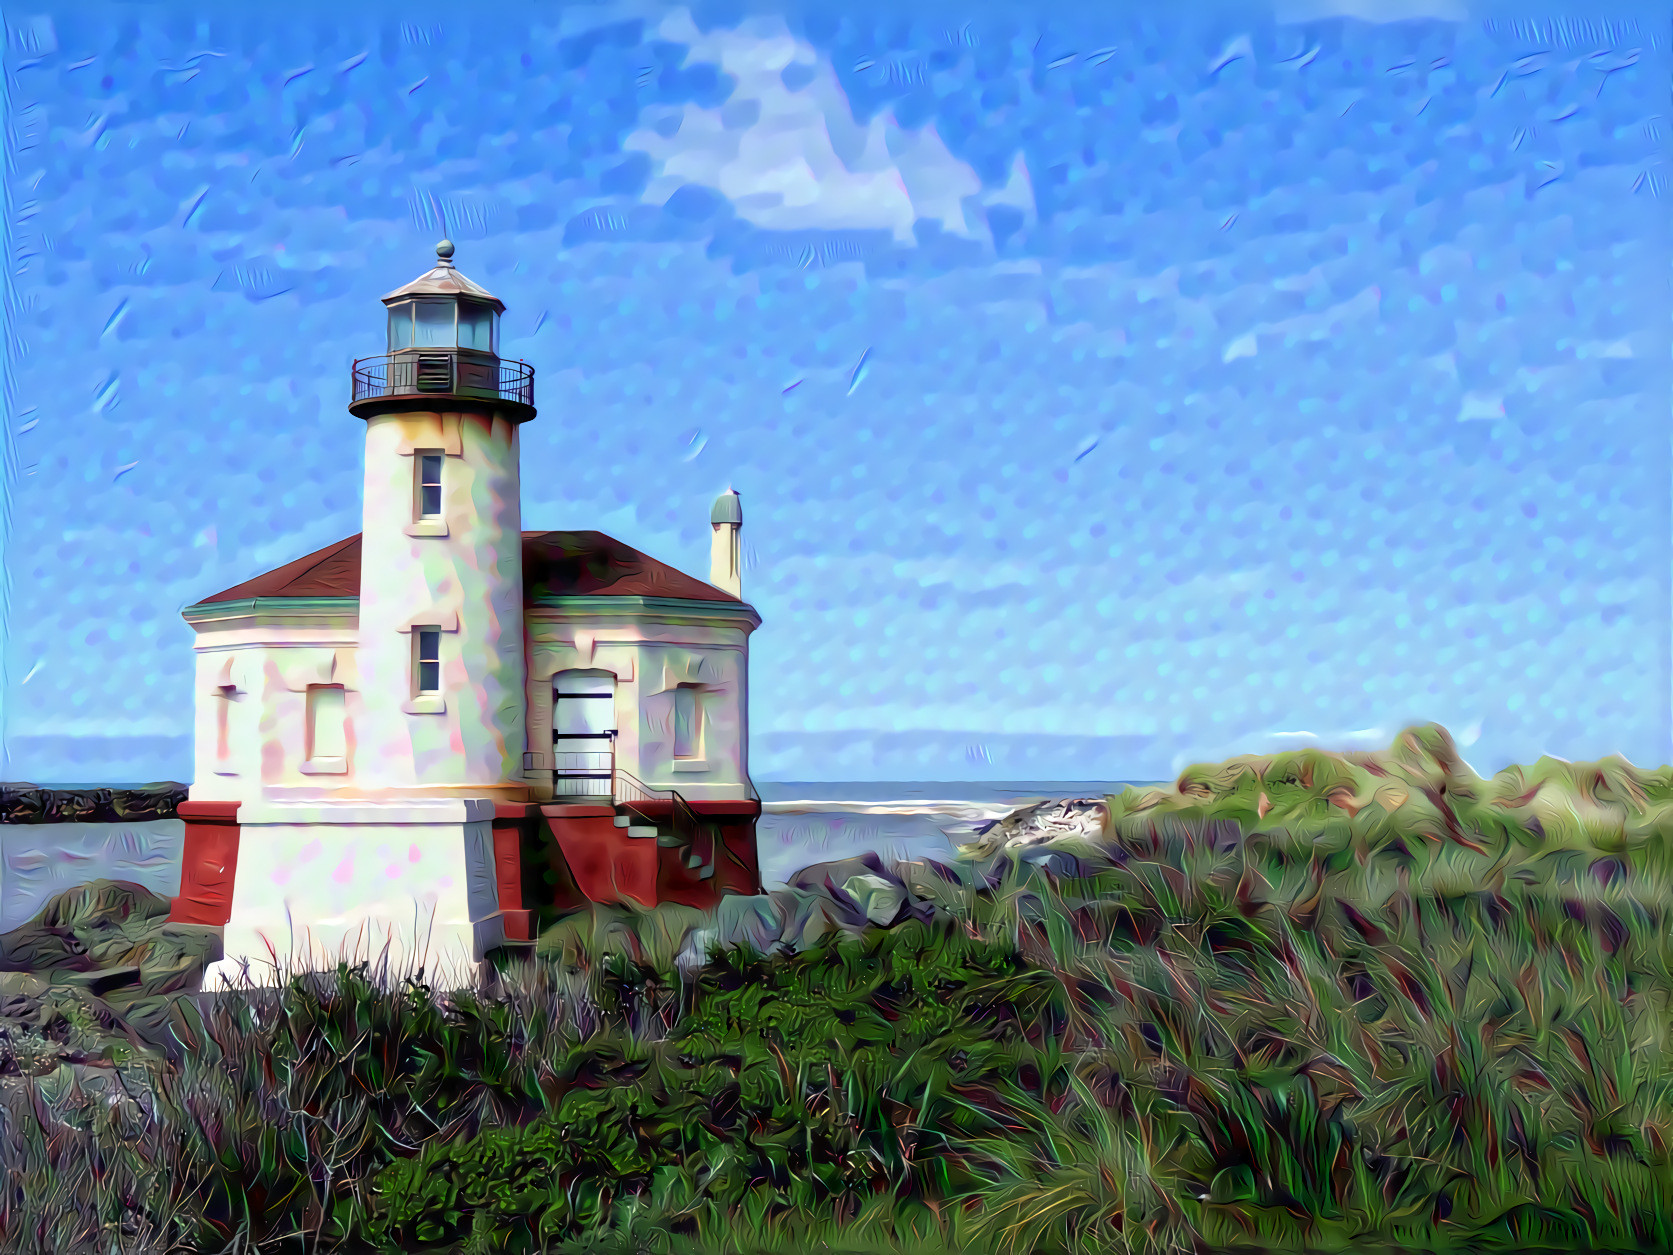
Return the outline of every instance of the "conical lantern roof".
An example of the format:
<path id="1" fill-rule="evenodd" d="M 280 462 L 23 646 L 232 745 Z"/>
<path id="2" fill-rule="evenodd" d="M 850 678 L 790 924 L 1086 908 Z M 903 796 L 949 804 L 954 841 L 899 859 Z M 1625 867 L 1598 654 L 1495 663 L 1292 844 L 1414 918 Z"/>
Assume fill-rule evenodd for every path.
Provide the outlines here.
<path id="1" fill-rule="evenodd" d="M 380 299 L 387 305 L 400 300 L 418 296 L 441 297 L 466 297 L 490 304 L 500 313 L 505 312 L 505 305 L 499 299 L 461 273 L 451 261 L 455 248 L 449 240 L 443 240 L 436 247 L 437 261 L 434 267 L 407 284 Z"/>

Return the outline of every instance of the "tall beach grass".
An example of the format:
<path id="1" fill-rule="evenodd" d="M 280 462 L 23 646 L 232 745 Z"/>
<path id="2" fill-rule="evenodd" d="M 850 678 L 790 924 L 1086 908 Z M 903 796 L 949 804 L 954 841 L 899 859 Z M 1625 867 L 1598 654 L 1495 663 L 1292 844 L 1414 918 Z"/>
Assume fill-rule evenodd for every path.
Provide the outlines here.
<path id="1" fill-rule="evenodd" d="M 1442 729 L 1415 728 L 1382 755 L 1285 754 L 1190 769 L 1173 787 L 1111 797 L 1103 836 L 1024 853 L 977 848 L 962 867 L 832 868 L 819 892 L 761 903 L 777 933 L 734 945 L 698 913 L 597 911 L 562 922 L 535 954 L 454 991 L 367 964 L 174 1005 L 178 1063 L 142 1051 L 118 1067 L 13 1079 L 6 1090 L 0 1236 L 7 1251 L 535 1250 L 1061 1252 L 1673 1249 L 1673 940 L 1668 929 L 1673 771 L 1547 761 L 1482 780 L 1466 768 Z M 878 883 L 905 896 L 890 928 L 872 925 Z M 700 928 L 721 944 L 698 965 L 681 961 Z"/>

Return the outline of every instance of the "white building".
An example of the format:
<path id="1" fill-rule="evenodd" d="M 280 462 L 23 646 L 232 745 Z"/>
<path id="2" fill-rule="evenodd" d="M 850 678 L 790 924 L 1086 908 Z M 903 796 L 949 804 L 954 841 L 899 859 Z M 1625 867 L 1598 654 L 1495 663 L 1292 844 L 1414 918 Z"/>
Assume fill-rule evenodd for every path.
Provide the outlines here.
<path id="1" fill-rule="evenodd" d="M 459 273 L 444 240 L 434 269 L 382 299 L 388 308 L 388 353 L 354 363 L 351 412 L 367 424 L 362 532 L 185 609 L 196 636 L 196 768 L 188 802 L 184 876 L 173 919 L 225 926 L 225 973 L 245 959 L 334 963 L 343 954 L 375 957 L 387 945 L 398 964 L 429 936 L 427 970 L 459 965 L 536 934 L 542 915 L 590 900 L 710 904 L 719 893 L 759 891 L 753 827 L 760 808 L 747 773 L 747 641 L 760 619 L 740 597 L 740 498 L 730 490 L 714 503 L 710 581 L 705 584 L 598 532 L 521 531 L 518 428 L 534 418 L 532 368 L 497 357 L 500 301 Z"/>

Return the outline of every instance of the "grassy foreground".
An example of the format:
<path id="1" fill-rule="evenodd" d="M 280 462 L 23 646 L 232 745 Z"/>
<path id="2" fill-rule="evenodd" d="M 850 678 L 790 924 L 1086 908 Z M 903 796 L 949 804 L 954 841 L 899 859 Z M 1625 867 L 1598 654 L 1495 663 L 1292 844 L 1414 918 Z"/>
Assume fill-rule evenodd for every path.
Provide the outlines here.
<path id="1" fill-rule="evenodd" d="M 1174 787 L 1112 797 L 1103 837 L 1021 853 L 979 848 L 961 866 L 835 867 L 711 921 L 680 912 L 571 918 L 547 936 L 538 956 L 474 990 L 443 992 L 365 968 L 296 976 L 282 990 L 176 1003 L 177 1065 L 139 1050 L 94 1091 L 64 1070 L 7 1082 L 0 1243 L 8 1251 L 286 1250 L 839 1251 L 1667 1250 L 1673 1247 L 1673 895 L 1673 770 L 1547 761 L 1481 781 L 1462 764 L 1444 730 L 1427 726 L 1373 756 L 1307 751 L 1190 769 Z M 723 946 L 706 964 L 681 963 L 693 940 Z"/>

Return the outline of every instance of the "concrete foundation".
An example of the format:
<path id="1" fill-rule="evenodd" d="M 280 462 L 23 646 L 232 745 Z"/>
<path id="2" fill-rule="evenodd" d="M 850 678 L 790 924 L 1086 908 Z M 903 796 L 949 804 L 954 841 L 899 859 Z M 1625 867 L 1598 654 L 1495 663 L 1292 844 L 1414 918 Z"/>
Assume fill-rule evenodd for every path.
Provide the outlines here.
<path id="1" fill-rule="evenodd" d="M 251 977 L 264 984 L 273 980 L 274 968 L 334 968 L 339 961 L 386 960 L 392 978 L 423 967 L 426 981 L 441 985 L 468 980 L 477 962 L 505 940 L 497 888 L 493 832 L 495 803 L 488 799 L 454 798 L 387 802 L 246 803 L 238 809 L 237 873 L 224 936 L 224 958 L 206 973 L 205 988 L 240 980 L 246 959 Z"/>

